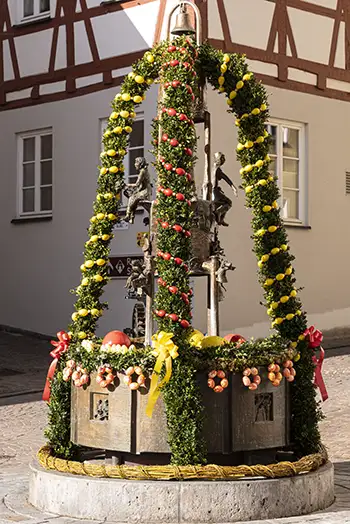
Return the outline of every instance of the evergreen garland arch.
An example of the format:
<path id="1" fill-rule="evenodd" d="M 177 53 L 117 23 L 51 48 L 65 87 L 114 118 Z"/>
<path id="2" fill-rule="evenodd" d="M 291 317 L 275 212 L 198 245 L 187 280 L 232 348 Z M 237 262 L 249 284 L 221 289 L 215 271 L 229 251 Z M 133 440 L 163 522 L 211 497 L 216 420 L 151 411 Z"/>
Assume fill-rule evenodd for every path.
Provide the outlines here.
<path id="1" fill-rule="evenodd" d="M 313 353 L 304 335 L 307 325 L 306 314 L 302 311 L 292 263 L 294 258 L 290 252 L 287 235 L 278 207 L 279 190 L 275 179 L 269 172 L 269 137 L 265 129 L 268 112 L 267 93 L 249 70 L 243 56 L 222 53 L 207 44 L 197 47 L 189 37 L 179 37 L 171 42 L 164 42 L 156 46 L 134 65 L 113 102 L 112 111 L 103 138 L 104 148 L 98 180 L 98 190 L 85 248 L 81 282 L 76 291 L 78 296 L 70 327 L 71 339 L 68 358 L 82 358 L 88 370 L 95 370 L 102 362 L 102 357 L 95 353 L 84 354 L 80 343 L 85 340 L 95 341 L 96 324 L 106 305 L 99 299 L 108 280 L 107 265 L 113 228 L 118 219 L 119 197 L 123 184 L 123 158 L 126 153 L 136 107 L 142 102 L 150 85 L 159 78 L 165 101 L 154 122 L 153 132 L 158 180 L 156 207 L 159 287 L 156 298 L 156 315 L 160 331 L 171 332 L 179 349 L 179 357 L 173 360 L 173 373 L 170 381 L 163 389 L 168 425 L 168 438 L 172 453 L 172 463 L 179 465 L 205 463 L 205 448 L 200 436 L 203 417 L 200 394 L 195 382 L 198 358 L 189 342 L 191 330 L 191 290 L 189 284 L 188 262 L 190 258 L 192 215 L 190 201 L 194 192 L 193 169 L 196 140 L 193 118 L 193 101 L 198 96 L 199 78 L 205 78 L 212 86 L 227 98 L 228 110 L 235 115 L 239 140 L 237 155 L 241 165 L 242 184 L 246 194 L 246 205 L 251 208 L 254 249 L 258 262 L 259 280 L 263 288 L 268 313 L 281 340 L 288 340 L 300 359 L 296 365 L 298 378 L 292 385 L 292 440 L 299 456 L 317 452 L 321 446 L 317 423 L 320 417 L 312 381 L 314 372 Z M 72 457 L 74 449 L 69 437 L 70 384 L 63 381 L 62 370 L 64 366 L 61 358 L 52 384 L 47 437 L 57 456 Z M 139 350 L 132 356 L 118 357 L 117 366 L 134 365 L 142 361 L 144 366 L 152 368 L 155 358 Z M 261 358 L 263 362 L 272 362 L 275 341 L 271 338 L 261 345 L 267 350 Z M 237 370 L 242 367 L 237 356 Z"/>

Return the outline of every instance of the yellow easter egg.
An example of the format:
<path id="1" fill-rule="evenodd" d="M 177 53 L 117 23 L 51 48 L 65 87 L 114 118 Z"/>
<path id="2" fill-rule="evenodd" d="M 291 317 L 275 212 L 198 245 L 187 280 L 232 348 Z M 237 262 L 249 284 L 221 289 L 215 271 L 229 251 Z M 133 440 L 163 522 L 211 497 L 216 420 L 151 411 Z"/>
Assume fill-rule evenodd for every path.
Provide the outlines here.
<path id="1" fill-rule="evenodd" d="M 274 281 L 274 279 L 270 278 L 266 280 L 265 283 L 266 286 L 270 286 L 273 285 Z"/>
<path id="2" fill-rule="evenodd" d="M 244 75 L 243 78 L 244 81 L 249 81 L 251 79 L 252 75 L 252 73 L 248 73 Z"/>
<path id="3" fill-rule="evenodd" d="M 84 317 L 88 315 L 89 313 L 89 311 L 87 309 L 83 308 L 78 311 L 79 315 L 80 316 Z"/>
<path id="4" fill-rule="evenodd" d="M 269 232 L 272 233 L 276 231 L 277 229 L 277 227 L 275 226 L 269 226 L 268 229 Z"/>
<path id="5" fill-rule="evenodd" d="M 87 338 L 87 334 L 84 332 L 82 331 L 78 333 L 78 338 L 82 340 L 83 339 Z"/>
<path id="6" fill-rule="evenodd" d="M 225 81 L 225 78 L 222 76 L 221 75 L 218 79 L 218 81 L 219 85 L 223 85 Z"/>
<path id="7" fill-rule="evenodd" d="M 242 81 L 238 81 L 236 85 L 236 89 L 238 90 L 243 88 L 244 84 L 244 82 Z"/>
<path id="8" fill-rule="evenodd" d="M 84 265 L 83 263 L 80 267 L 80 269 L 82 272 L 86 271 L 85 263 Z"/>
<path id="9" fill-rule="evenodd" d="M 257 161 L 255 165 L 257 165 L 255 166 L 259 168 L 262 167 L 264 165 L 264 161 L 260 159 L 260 160 Z"/>
<path id="10" fill-rule="evenodd" d="M 81 284 L 83 286 L 87 286 L 89 283 L 89 279 L 85 277 L 85 278 L 82 279 Z"/>
<path id="11" fill-rule="evenodd" d="M 94 275 L 94 277 L 93 277 L 96 282 L 101 282 L 103 281 L 103 277 L 101 275 L 97 274 L 98 275 Z"/>
<path id="12" fill-rule="evenodd" d="M 227 70 L 227 66 L 226 64 L 222 64 L 220 68 L 222 73 L 225 73 Z"/>
<path id="13" fill-rule="evenodd" d="M 283 244 L 280 246 L 283 251 L 287 251 L 288 247 L 286 244 Z"/>
<path id="14" fill-rule="evenodd" d="M 247 141 L 245 144 L 245 148 L 246 148 L 248 149 L 253 147 L 254 146 L 254 142 L 250 141 Z"/>
<path id="15" fill-rule="evenodd" d="M 286 315 L 286 319 L 288 320 L 292 320 L 293 319 L 295 315 L 291 313 L 290 313 Z"/>
<path id="16" fill-rule="evenodd" d="M 94 261 L 92 260 L 88 260 L 85 262 L 85 266 L 90 269 L 91 268 L 94 266 Z"/>
<path id="17" fill-rule="evenodd" d="M 286 296 L 282 296 L 280 300 L 281 303 L 285 303 L 288 302 L 289 298 L 289 297 L 285 295 Z"/>
<path id="18" fill-rule="evenodd" d="M 136 75 L 135 78 L 136 83 L 141 84 L 145 82 L 143 81 L 145 81 L 143 76 L 139 75 Z"/>
<path id="19" fill-rule="evenodd" d="M 142 101 L 142 97 L 138 95 L 136 95 L 135 97 L 134 95 L 133 101 L 138 104 L 140 104 Z"/>
<path id="20" fill-rule="evenodd" d="M 231 91 L 229 97 L 231 100 L 235 99 L 237 95 L 237 92 L 235 91 Z"/>
<path id="21" fill-rule="evenodd" d="M 266 204 L 263 208 L 263 212 L 270 212 L 272 208 L 271 206 L 267 205 Z"/>
<path id="22" fill-rule="evenodd" d="M 225 63 L 229 63 L 230 61 L 230 56 L 228 54 L 224 54 L 223 60 Z"/>
<path id="23" fill-rule="evenodd" d="M 259 144 L 264 142 L 265 138 L 263 136 L 259 136 L 256 140 L 257 143 Z"/>
<path id="24" fill-rule="evenodd" d="M 129 111 L 124 110 L 120 112 L 120 116 L 125 119 L 129 117 Z"/>
<path id="25" fill-rule="evenodd" d="M 109 214 L 108 215 L 108 219 L 112 221 L 112 220 L 116 220 L 117 218 L 117 216 L 115 214 L 111 213 Z"/>
<path id="26" fill-rule="evenodd" d="M 290 297 L 294 297 L 293 298 L 297 296 L 297 291 L 296 290 L 292 290 L 290 294 Z"/>
<path id="27" fill-rule="evenodd" d="M 73 321 L 76 321 L 79 317 L 79 313 L 75 312 L 74 312 L 71 317 Z"/>
<path id="28" fill-rule="evenodd" d="M 280 249 L 276 247 L 277 248 L 273 248 L 271 251 L 271 254 L 274 255 L 278 254 L 280 251 Z"/>
<path id="29" fill-rule="evenodd" d="M 291 267 L 290 267 L 286 269 L 285 272 L 286 275 L 291 275 L 293 270 Z"/>
<path id="30" fill-rule="evenodd" d="M 121 126 L 118 126 L 114 128 L 113 131 L 113 132 L 117 134 L 121 134 L 123 129 Z"/>
<path id="31" fill-rule="evenodd" d="M 153 63 L 154 61 L 154 56 L 151 54 L 147 54 L 146 59 L 149 63 Z"/>
<path id="32" fill-rule="evenodd" d="M 99 310 L 95 308 L 94 308 L 92 309 L 91 309 L 90 313 L 94 316 L 99 316 Z"/>
<path id="33" fill-rule="evenodd" d="M 98 266 L 102 266 L 105 265 L 106 261 L 105 260 L 100 258 L 100 259 L 97 260 L 96 263 Z"/>
<path id="34" fill-rule="evenodd" d="M 97 242 L 99 238 L 98 235 L 92 235 L 90 239 L 91 242 Z"/>
<path id="35" fill-rule="evenodd" d="M 109 240 L 110 236 L 109 234 L 103 234 L 101 238 L 102 238 L 103 241 L 105 241 Z"/>
<path id="36" fill-rule="evenodd" d="M 100 174 L 103 175 L 107 174 L 108 170 L 107 168 L 103 167 L 100 169 Z"/>
<path id="37" fill-rule="evenodd" d="M 111 149 L 107 151 L 107 155 L 112 157 L 116 156 L 117 152 L 113 149 Z"/>
<path id="38" fill-rule="evenodd" d="M 118 167 L 114 166 L 113 166 L 109 168 L 109 171 L 114 174 L 115 172 L 116 174 L 119 170 Z"/>
<path id="39" fill-rule="evenodd" d="M 272 302 L 271 304 L 271 308 L 273 309 L 277 309 L 279 305 L 279 303 L 277 302 Z"/>
<path id="40" fill-rule="evenodd" d="M 123 101 L 127 101 L 126 102 L 130 101 L 131 97 L 129 93 L 123 93 L 121 97 Z"/>
<path id="41" fill-rule="evenodd" d="M 105 214 L 103 213 L 98 213 L 96 216 L 98 220 L 103 220 L 105 218 Z"/>
<path id="42" fill-rule="evenodd" d="M 119 117 L 119 113 L 118 113 L 114 111 L 114 112 L 111 113 L 110 118 L 113 119 L 117 119 Z"/>
<path id="43" fill-rule="evenodd" d="M 267 262 L 269 259 L 270 258 L 268 254 L 263 254 L 261 258 L 262 262 Z"/>
<path id="44" fill-rule="evenodd" d="M 260 114 L 260 110 L 259 108 L 255 108 L 251 111 L 252 115 L 256 116 Z"/>
<path id="45" fill-rule="evenodd" d="M 276 280 L 281 281 L 285 278 L 285 274 L 281 273 L 280 273 L 276 275 Z"/>

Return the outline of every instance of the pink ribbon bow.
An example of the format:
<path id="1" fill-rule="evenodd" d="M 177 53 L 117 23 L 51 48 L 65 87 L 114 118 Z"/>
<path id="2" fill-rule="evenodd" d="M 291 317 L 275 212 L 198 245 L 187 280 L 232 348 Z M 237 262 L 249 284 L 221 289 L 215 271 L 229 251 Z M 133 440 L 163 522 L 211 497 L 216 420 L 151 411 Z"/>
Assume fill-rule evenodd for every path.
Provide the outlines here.
<path id="1" fill-rule="evenodd" d="M 49 402 L 50 398 L 51 388 L 51 380 L 53 379 L 58 361 L 62 354 L 68 350 L 70 340 L 70 336 L 65 331 L 61 331 L 57 333 L 58 341 L 51 341 L 51 344 L 56 348 L 49 353 L 54 359 L 50 365 L 47 375 L 42 400 Z"/>
<path id="2" fill-rule="evenodd" d="M 321 396 L 323 402 L 328 399 L 328 393 L 324 381 L 322 373 L 322 369 L 323 363 L 325 356 L 325 350 L 321 346 L 323 335 L 321 331 L 316 329 L 312 326 L 305 330 L 303 334 L 309 339 L 309 348 L 312 349 L 320 348 L 320 355 L 318 359 L 316 355 L 312 355 L 312 360 L 315 365 L 314 386 L 319 388 Z"/>

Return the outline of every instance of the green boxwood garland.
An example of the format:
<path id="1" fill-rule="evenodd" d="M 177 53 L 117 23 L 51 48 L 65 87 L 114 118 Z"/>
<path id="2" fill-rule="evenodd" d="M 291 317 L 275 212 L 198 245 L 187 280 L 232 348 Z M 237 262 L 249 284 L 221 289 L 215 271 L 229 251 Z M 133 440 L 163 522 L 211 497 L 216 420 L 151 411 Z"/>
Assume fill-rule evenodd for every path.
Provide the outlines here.
<path id="1" fill-rule="evenodd" d="M 205 44 L 197 50 L 188 38 L 182 37 L 170 44 L 166 42 L 157 46 L 134 65 L 112 105 L 113 111 L 103 138 L 105 149 L 102 154 L 97 196 L 82 265 L 82 281 L 76 291 L 78 296 L 70 328 L 71 338 L 69 357 L 79 359 L 91 371 L 98 368 L 102 355 L 96 354 L 86 355 L 79 344 L 86 338 L 98 343 L 94 335 L 97 321 L 106 305 L 99 300 L 107 280 L 107 264 L 113 227 L 118 219 L 119 195 L 123 182 L 122 160 L 125 155 L 136 107 L 141 102 L 149 85 L 160 75 L 165 91 L 165 107 L 176 112 L 162 111 L 154 124 L 154 137 L 160 186 L 157 198 L 156 217 L 158 221 L 158 268 L 160 283 L 156 299 L 157 317 L 160 329 L 174 333 L 174 340 L 179 347 L 179 357 L 174 362 L 173 377 L 164 390 L 172 458 L 174 464 L 205 463 L 205 450 L 200 437 L 203 417 L 199 392 L 194 380 L 196 369 L 215 364 L 237 370 L 250 363 L 265 365 L 282 356 L 288 340 L 301 357 L 297 365 L 297 379 L 292 387 L 292 427 L 294 444 L 298 454 L 302 455 L 318 451 L 320 442 L 317 422 L 320 416 L 312 383 L 314 368 L 311 351 L 303 335 L 308 323 L 298 298 L 287 235 L 277 204 L 279 193 L 276 181 L 269 172 L 269 137 L 265 130 L 268 111 L 266 91 L 248 70 L 243 56 L 224 54 Z M 190 257 L 190 237 L 186 232 L 191 230 L 192 214 L 188 203 L 192 198 L 194 186 L 190 179 L 193 167 L 196 138 L 193 126 L 193 99 L 198 93 L 198 77 L 206 77 L 213 87 L 226 95 L 230 113 L 235 113 L 239 139 L 237 155 L 242 165 L 241 173 L 248 205 L 252 210 L 254 250 L 258 258 L 259 278 L 264 290 L 266 303 L 273 327 L 279 332 L 280 337 L 238 350 L 234 347 L 211 348 L 200 354 L 187 343 L 191 318 L 191 293 L 186 265 Z M 61 367 L 59 367 L 52 388 L 50 407 L 50 425 L 47 435 L 56 454 L 67 458 L 75 451 L 69 440 L 69 422 L 70 386 L 62 380 Z M 117 369 L 125 369 L 127 362 L 142 363 L 146 368 L 155 364 L 147 348 L 132 356 L 110 357 Z M 178 173 L 172 168 L 184 170 Z M 234 357 L 229 353 L 235 349 Z"/>

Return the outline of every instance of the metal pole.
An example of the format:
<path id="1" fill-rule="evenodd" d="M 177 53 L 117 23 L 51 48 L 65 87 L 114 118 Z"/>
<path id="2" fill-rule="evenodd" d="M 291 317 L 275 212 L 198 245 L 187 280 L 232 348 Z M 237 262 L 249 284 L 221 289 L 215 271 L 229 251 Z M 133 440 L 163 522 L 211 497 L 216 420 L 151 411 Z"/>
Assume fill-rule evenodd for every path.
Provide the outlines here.
<path id="1" fill-rule="evenodd" d="M 211 256 L 210 259 L 210 272 L 208 278 L 208 336 L 219 336 L 219 299 L 218 301 L 219 293 L 218 284 L 216 276 L 216 272 L 219 267 L 219 261 L 217 256 Z"/>
<path id="2" fill-rule="evenodd" d="M 209 112 L 205 110 L 204 117 L 204 138 L 205 142 L 204 149 L 205 156 L 203 189 L 203 200 L 212 200 L 212 191 L 211 168 L 210 164 L 211 160 L 211 117 Z"/>

